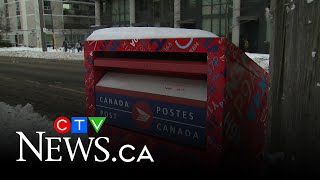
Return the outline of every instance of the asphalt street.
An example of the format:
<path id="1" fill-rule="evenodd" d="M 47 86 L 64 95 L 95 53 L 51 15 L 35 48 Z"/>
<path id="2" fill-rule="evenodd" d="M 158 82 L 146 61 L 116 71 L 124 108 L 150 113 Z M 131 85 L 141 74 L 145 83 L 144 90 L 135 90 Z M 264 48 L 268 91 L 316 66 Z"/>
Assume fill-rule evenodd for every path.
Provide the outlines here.
<path id="1" fill-rule="evenodd" d="M 85 88 L 84 81 L 85 69 L 83 66 L 83 61 L 35 59 L 25 58 L 0 57 L 0 102 L 4 102 L 12 106 L 20 104 L 24 106 L 28 103 L 32 104 L 34 108 L 34 111 L 47 116 L 52 119 L 62 115 L 70 117 L 73 116 L 85 116 Z"/>

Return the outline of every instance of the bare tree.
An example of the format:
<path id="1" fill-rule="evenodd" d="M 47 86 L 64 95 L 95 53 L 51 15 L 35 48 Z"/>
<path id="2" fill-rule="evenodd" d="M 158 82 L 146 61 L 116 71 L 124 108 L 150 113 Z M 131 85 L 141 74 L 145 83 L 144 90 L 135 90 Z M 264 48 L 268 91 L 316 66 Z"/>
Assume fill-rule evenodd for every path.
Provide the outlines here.
<path id="1" fill-rule="evenodd" d="M 10 26 L 8 18 L 7 18 L 5 13 L 5 9 L 3 6 L 0 10 L 0 40 L 4 38 L 4 37 L 10 30 Z"/>

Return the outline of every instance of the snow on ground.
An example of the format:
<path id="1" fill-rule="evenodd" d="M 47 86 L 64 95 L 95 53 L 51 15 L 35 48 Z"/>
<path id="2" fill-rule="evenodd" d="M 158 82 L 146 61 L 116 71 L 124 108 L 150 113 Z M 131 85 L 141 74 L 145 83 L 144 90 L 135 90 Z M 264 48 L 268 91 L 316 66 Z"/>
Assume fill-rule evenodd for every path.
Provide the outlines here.
<path id="1" fill-rule="evenodd" d="M 69 52 L 63 52 L 63 49 L 61 48 L 55 50 L 49 47 L 47 52 L 42 52 L 42 49 L 40 48 L 19 47 L 11 47 L 9 48 L 0 48 L 0 56 L 16 57 L 35 58 L 47 59 L 66 60 L 84 60 L 83 52 L 76 52 L 76 50 L 72 51 L 73 50 L 69 50 Z"/>
<path id="2" fill-rule="evenodd" d="M 18 47 L 17 47 L 13 47 L 9 48 L 0 48 L 0 56 L 18 57 L 35 58 L 49 59 L 66 60 L 84 60 L 83 52 L 75 52 L 70 51 L 68 52 L 64 52 L 61 48 L 57 50 L 53 50 L 52 48 L 48 48 L 48 52 L 42 52 L 41 48 Z M 267 71 L 269 70 L 269 54 L 250 53 L 246 53 L 246 55 L 250 57 L 252 59 L 264 69 Z"/>
<path id="3" fill-rule="evenodd" d="M 0 102 L 0 146 L 1 158 L 8 158 L 5 154 L 8 156 L 18 156 L 19 142 L 19 137 L 16 131 L 22 131 L 28 138 L 32 142 L 37 142 L 38 137 L 35 131 L 46 131 L 52 134 L 53 130 L 53 123 L 48 121 L 46 117 L 34 112 L 32 104 L 26 104 L 25 106 L 19 105 L 14 107 L 7 104 L 3 102 Z"/>
<path id="4" fill-rule="evenodd" d="M 269 60 L 269 54 L 264 54 L 254 53 L 250 53 L 246 52 L 246 55 L 253 59 L 262 60 Z"/>
<path id="5" fill-rule="evenodd" d="M 40 128 L 39 129 L 43 128 L 47 129 L 48 127 L 53 125 L 48 121 L 48 120 L 46 116 L 42 116 L 39 114 L 34 112 L 33 107 L 32 105 L 28 103 L 24 106 L 20 105 L 18 105 L 14 107 L 7 104 L 3 102 L 0 102 L 0 127 L 3 128 L 3 127 L 19 129 L 22 130 L 30 128 L 32 126 L 33 129 L 35 125 L 36 126 Z M 5 137 L 4 131 L 0 131 L 0 138 Z"/>
<path id="6" fill-rule="evenodd" d="M 251 53 L 246 52 L 246 55 L 252 59 L 254 61 L 261 67 L 266 71 L 268 72 L 269 70 L 269 54 L 265 54 Z"/>
<path id="7" fill-rule="evenodd" d="M 54 131 L 53 126 L 53 121 L 48 121 L 47 117 L 34 112 L 32 104 L 26 104 L 25 106 L 19 105 L 14 107 L 7 104 L 3 102 L 0 102 L 0 141 L 6 145 L 12 145 L 12 143 L 17 144 L 18 140 L 18 135 L 12 135 L 17 131 L 28 132 L 33 131 L 32 135 L 36 135 L 34 131 L 46 131 L 49 133 Z"/>

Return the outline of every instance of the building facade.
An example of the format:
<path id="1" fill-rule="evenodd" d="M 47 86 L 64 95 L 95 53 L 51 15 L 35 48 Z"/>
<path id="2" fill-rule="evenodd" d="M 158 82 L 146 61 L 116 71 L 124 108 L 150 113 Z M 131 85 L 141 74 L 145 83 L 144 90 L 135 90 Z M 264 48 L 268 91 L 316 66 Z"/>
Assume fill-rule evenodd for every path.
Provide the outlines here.
<path id="1" fill-rule="evenodd" d="M 47 46 L 53 46 L 54 41 L 58 48 L 63 45 L 61 44 L 65 39 L 72 44 L 79 40 L 84 40 L 89 34 L 91 26 L 95 24 L 95 5 L 94 1 L 84 0 L 44 0 L 43 3 L 44 32 Z M 10 30 L 7 34 L 7 38 L 10 39 L 13 44 L 20 46 L 41 47 L 40 25 L 39 0 L 1 0 L 1 9 L 6 12 L 5 15 L 9 22 Z"/>
<path id="2" fill-rule="evenodd" d="M 246 51 L 253 52 L 267 53 L 269 49 L 269 45 L 267 31 L 267 24 L 265 14 L 265 8 L 268 7 L 268 0 L 95 0 L 96 4 L 96 25 L 104 25 L 104 27 L 125 26 L 144 26 L 167 27 L 171 27 L 192 28 L 201 29 L 212 32 L 220 36 L 224 36 L 230 39 L 237 45 Z"/>
<path id="3" fill-rule="evenodd" d="M 269 37 L 268 22 L 265 15 L 265 10 L 268 6 L 268 0 L 43 0 L 43 14 L 45 25 L 46 42 L 48 46 L 52 46 L 54 41 L 59 48 L 65 39 L 72 44 L 79 40 L 84 40 L 90 33 L 94 29 L 101 27 L 138 26 L 171 27 L 191 28 L 202 29 L 230 39 L 235 44 L 245 51 L 252 52 L 267 53 L 269 49 Z M 18 45 L 34 47 L 41 47 L 39 8 L 38 0 L 0 0 L 1 6 L 5 13 L 6 17 L 9 21 L 10 31 L 7 35 L 10 40 Z"/>

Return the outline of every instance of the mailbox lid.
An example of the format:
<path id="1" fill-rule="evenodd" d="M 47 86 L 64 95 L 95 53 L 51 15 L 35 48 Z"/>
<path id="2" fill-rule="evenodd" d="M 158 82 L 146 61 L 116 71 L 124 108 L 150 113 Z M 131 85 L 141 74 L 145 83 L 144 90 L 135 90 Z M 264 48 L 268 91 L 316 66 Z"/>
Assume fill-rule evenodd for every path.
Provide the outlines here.
<path id="1" fill-rule="evenodd" d="M 106 40 L 112 40 L 135 39 L 160 39 L 167 38 L 165 39 L 172 38 L 208 38 L 219 37 L 211 32 L 210 32 L 198 29 L 171 28 L 165 27 L 110 27 L 112 28 L 107 28 L 96 30 L 87 38 L 87 41 Z"/>
<path id="2" fill-rule="evenodd" d="M 178 78 L 169 77 L 161 76 L 154 76 L 138 74 L 134 74 L 116 73 L 111 72 L 105 74 L 102 79 L 98 82 L 96 86 L 101 87 L 111 88 L 139 92 L 148 93 L 181 98 L 194 100 L 201 101 L 206 101 L 207 97 L 207 84 L 206 80 L 197 80 Z"/>
<path id="3" fill-rule="evenodd" d="M 206 102 L 206 80 L 195 80 L 157 76 L 140 75 L 134 74 L 107 73 L 96 86 L 96 116 L 107 116 L 106 123 L 125 129 L 131 130 L 172 141 L 176 143 L 194 146 L 202 149 L 205 148 L 205 142 Z"/>

